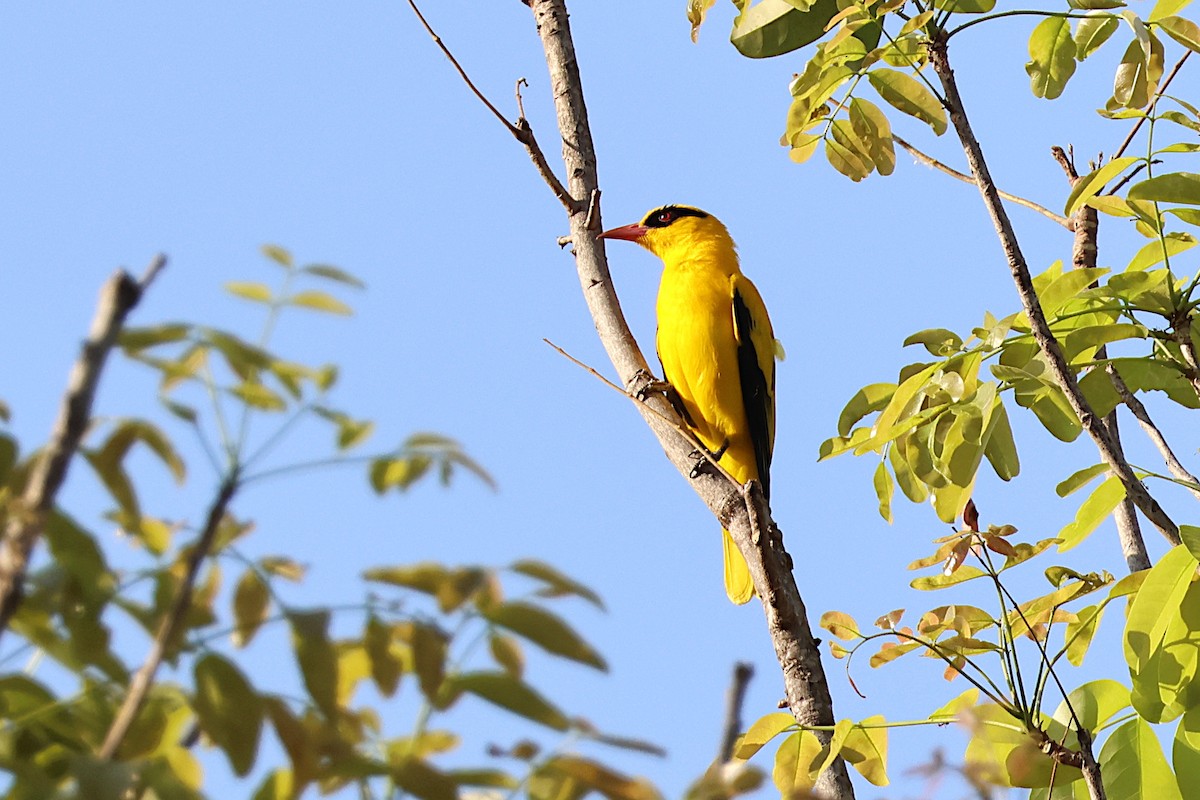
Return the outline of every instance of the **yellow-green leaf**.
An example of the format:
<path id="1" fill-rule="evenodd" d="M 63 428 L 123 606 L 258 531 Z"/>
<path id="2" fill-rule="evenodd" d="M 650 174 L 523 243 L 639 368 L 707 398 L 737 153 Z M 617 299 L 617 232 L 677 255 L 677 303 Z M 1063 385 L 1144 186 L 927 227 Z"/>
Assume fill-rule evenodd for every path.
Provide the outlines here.
<path id="1" fill-rule="evenodd" d="M 264 713 L 261 699 L 238 668 L 230 661 L 214 653 L 208 653 L 197 661 L 194 668 L 195 692 L 193 703 L 201 729 L 225 752 L 235 773 L 244 777 L 252 768 L 255 762 Z"/>
<path id="2" fill-rule="evenodd" d="M 929 124 L 936 134 L 940 136 L 947 128 L 947 119 L 945 111 L 939 102 L 923 84 L 906 74 L 898 71 L 886 68 L 876 68 L 868 73 L 868 78 L 872 85 L 884 100 L 898 110 Z"/>
<path id="3" fill-rule="evenodd" d="M 306 612 L 289 612 L 287 616 L 292 635 L 292 644 L 305 686 L 317 706 L 331 719 L 336 718 L 338 710 L 337 697 L 338 673 L 337 655 L 328 634 L 330 615 L 327 610 Z"/>
<path id="4" fill-rule="evenodd" d="M 310 290 L 297 293 L 284 301 L 291 305 L 346 316 L 352 315 L 353 311 L 347 304 L 324 292 Z"/>
<path id="5" fill-rule="evenodd" d="M 498 604 L 485 610 L 484 615 L 490 622 L 508 629 L 550 653 L 593 667 L 601 671 L 607 671 L 607 665 L 603 657 L 563 620 L 549 611 L 532 604 L 520 601 L 513 601 Z"/>
<path id="6" fill-rule="evenodd" d="M 226 282 L 225 289 L 232 295 L 245 299 L 266 304 L 270 304 L 273 298 L 269 287 L 259 282 Z"/>
<path id="7" fill-rule="evenodd" d="M 1070 20 L 1062 17 L 1048 17 L 1035 27 L 1029 40 L 1029 52 L 1031 60 L 1024 67 L 1031 80 L 1031 89 L 1036 97 L 1050 99 L 1058 98 L 1075 71 L 1077 48 L 1070 29 Z"/>
<path id="8" fill-rule="evenodd" d="M 1120 157 L 1112 160 L 1094 170 L 1073 184 L 1064 211 L 1064 215 L 1070 217 L 1087 201 L 1099 194 L 1106 184 L 1115 178 L 1131 166 L 1142 160 L 1135 157 Z"/>
<path id="9" fill-rule="evenodd" d="M 775 736 L 796 725 L 796 720 L 792 714 L 784 712 L 774 712 L 763 716 L 754 722 L 746 732 L 740 738 L 735 749 L 735 757 L 742 760 L 748 760 L 752 757 Z"/>
<path id="10" fill-rule="evenodd" d="M 259 628 L 267 618 L 270 604 L 270 593 L 255 569 L 246 569 L 236 587 L 233 600 L 234 619 L 236 626 L 231 636 L 236 647 L 244 647 L 250 642 Z"/>
<path id="11" fill-rule="evenodd" d="M 1112 476 L 1101 483 L 1083 503 L 1077 511 L 1074 521 L 1063 528 L 1059 535 L 1061 542 L 1059 546 L 1060 552 L 1064 552 L 1078 545 L 1091 534 L 1100 523 L 1110 515 L 1125 497 L 1125 487 L 1117 476 Z"/>
<path id="12" fill-rule="evenodd" d="M 526 683 L 504 672 L 471 672 L 453 676 L 446 681 L 456 690 L 467 692 L 518 715 L 558 731 L 566 731 L 571 723 L 562 712 Z"/>

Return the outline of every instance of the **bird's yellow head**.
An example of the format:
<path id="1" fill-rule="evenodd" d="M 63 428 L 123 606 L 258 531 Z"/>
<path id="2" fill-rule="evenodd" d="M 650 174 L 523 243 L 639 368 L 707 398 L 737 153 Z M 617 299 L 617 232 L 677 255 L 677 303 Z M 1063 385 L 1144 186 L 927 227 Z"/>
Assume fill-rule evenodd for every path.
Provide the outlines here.
<path id="1" fill-rule="evenodd" d="M 600 233 L 600 238 L 626 240 L 635 242 L 669 263 L 705 256 L 715 249 L 730 253 L 734 251 L 734 244 L 725 226 L 713 216 L 697 208 L 684 205 L 667 205 L 652 210 L 638 223 L 623 226 Z"/>

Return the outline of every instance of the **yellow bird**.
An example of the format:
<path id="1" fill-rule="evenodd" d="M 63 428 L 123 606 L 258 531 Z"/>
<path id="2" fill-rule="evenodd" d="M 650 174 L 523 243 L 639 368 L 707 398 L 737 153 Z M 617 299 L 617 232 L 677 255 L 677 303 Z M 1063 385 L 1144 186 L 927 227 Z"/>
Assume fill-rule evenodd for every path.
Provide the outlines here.
<path id="1" fill-rule="evenodd" d="M 664 268 L 657 300 L 657 350 L 665 377 L 681 399 L 685 418 L 699 440 L 737 481 L 759 480 L 768 499 L 775 424 L 775 366 L 776 344 L 767 310 L 755 285 L 742 274 L 734 243 L 725 226 L 713 216 L 695 207 L 671 204 L 650 211 L 640 222 L 605 231 L 600 238 L 634 241 L 663 260 Z M 747 566 L 727 531 L 723 532 L 725 589 L 732 603 L 746 603 L 755 594 Z"/>

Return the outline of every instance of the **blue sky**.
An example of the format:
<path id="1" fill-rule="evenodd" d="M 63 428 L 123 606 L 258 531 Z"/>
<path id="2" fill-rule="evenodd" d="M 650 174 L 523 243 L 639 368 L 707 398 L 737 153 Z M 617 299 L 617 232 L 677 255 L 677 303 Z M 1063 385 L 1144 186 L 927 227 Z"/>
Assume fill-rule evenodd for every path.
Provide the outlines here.
<path id="1" fill-rule="evenodd" d="M 608 374 L 568 256 L 555 245 L 566 220 L 519 147 L 466 89 L 402 3 L 166 5 L 142 2 L 113 6 L 8 4 L 0 14 L 0 242 L 3 396 L 23 442 L 42 440 L 101 283 L 119 264 L 138 271 L 160 250 L 171 262 L 135 315 L 134 324 L 189 318 L 256 334 L 260 311 L 223 293 L 225 281 L 277 279 L 257 248 L 268 241 L 289 248 L 299 261 L 336 263 L 367 281 L 366 293 L 341 292 L 357 311 L 348 321 L 298 313 L 282 323 L 276 343 L 285 354 L 343 366 L 334 402 L 377 423 L 379 448 L 421 429 L 452 435 L 498 479 L 496 494 L 469 480 L 377 501 L 357 470 L 306 475 L 253 490 L 235 508 L 258 522 L 250 553 L 289 552 L 312 566 L 295 602 L 349 602 L 362 595 L 358 574 L 367 565 L 433 560 L 501 565 L 523 556 L 543 558 L 594 587 L 609 604 L 605 615 L 580 604 L 563 611 L 611 662 L 606 677 L 540 658 L 530 678 L 553 699 L 613 732 L 644 737 L 668 747 L 671 758 L 613 757 L 674 796 L 707 765 L 717 746 L 724 692 L 735 660 L 758 667 L 744 713 L 749 720 L 773 710 L 782 692 L 759 608 L 730 606 L 721 588 L 718 526 L 676 474 L 629 404 L 543 344 L 544 336 Z M 774 503 L 813 619 L 833 607 L 867 621 L 894 608 L 981 600 L 977 592 L 934 598 L 908 590 L 905 566 L 949 530 L 926 508 L 900 505 L 890 528 L 876 514 L 869 460 L 815 463 L 845 401 L 863 384 L 887 380 L 922 354 L 899 349 L 912 331 L 941 326 L 967 333 L 988 309 L 1001 316 L 1017 308 L 1007 269 L 975 190 L 899 156 L 895 176 L 853 185 L 820 160 L 796 167 L 778 144 L 799 55 L 755 63 L 740 57 L 725 41 L 733 7 L 719 3 L 693 46 L 681 3 L 576 3 L 571 17 L 600 164 L 605 224 L 623 224 L 668 201 L 702 206 L 727 222 L 789 355 L 780 368 Z M 1060 210 L 1068 189 L 1048 147 L 1073 143 L 1080 154 L 1113 151 L 1127 129 L 1097 117 L 1122 45 L 1110 44 L 1054 104 L 1032 98 L 1023 68 L 1030 22 L 1019 18 L 972 29 L 951 51 L 972 119 L 1001 187 Z M 423 10 L 484 92 L 512 117 L 514 82 L 526 77 L 525 110 L 552 164 L 559 149 L 540 46 L 522 4 L 445 1 Z M 1052 535 L 1074 515 L 1075 503 L 1055 497 L 1053 483 L 1097 459 L 1089 442 L 1061 445 L 1014 411 L 1024 474 L 1008 486 L 985 474 L 976 493 L 985 522 L 1017 524 L 1032 540 Z M 932 661 L 856 673 L 861 701 L 829 660 L 838 717 L 921 718 L 966 687 L 943 684 Z M 625 314 L 647 353 L 652 351 L 658 262 L 637 248 L 615 244 L 608 253 Z M 197 520 L 214 480 L 195 446 L 176 431 L 192 471 L 185 490 L 151 476 L 146 504 L 162 515 Z M 97 400 L 101 414 L 145 414 L 170 425 L 153 401 L 154 377 L 134 365 L 115 364 Z M 1026 210 L 1012 212 L 1034 272 L 1069 254 L 1069 234 Z M 90 476 L 74 470 L 64 500 L 116 553 L 125 548 L 98 519 L 106 504 Z M 958 753 L 961 736 L 940 730 L 892 734 L 893 778 L 940 745 Z M 1123 568 L 1108 524 L 1085 547 L 1055 560 L 1078 569 Z M 912 120 L 897 119 L 896 132 L 960 168 L 957 146 Z M 1121 265 L 1141 243 L 1108 221 L 1101 262 Z M 230 784 L 219 754 L 204 759 L 214 796 L 250 795 Z M 261 642 L 248 657 L 264 689 L 283 672 Z M 324 452 L 326 431 L 301 429 L 288 454 Z M 463 745 L 469 755 L 517 736 L 497 720 L 495 731 Z M 910 782 L 860 797 L 900 797 L 920 790 Z M 400 731 L 412 709 L 399 701 L 390 709 Z"/>

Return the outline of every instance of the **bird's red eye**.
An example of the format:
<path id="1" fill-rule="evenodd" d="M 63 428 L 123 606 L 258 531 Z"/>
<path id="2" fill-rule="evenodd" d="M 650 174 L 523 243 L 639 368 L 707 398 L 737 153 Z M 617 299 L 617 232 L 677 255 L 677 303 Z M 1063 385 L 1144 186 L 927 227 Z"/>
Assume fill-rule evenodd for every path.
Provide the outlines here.
<path id="1" fill-rule="evenodd" d="M 673 212 L 669 211 L 664 211 L 659 214 L 657 219 L 661 223 L 668 223 L 672 221 L 674 217 Z"/>

